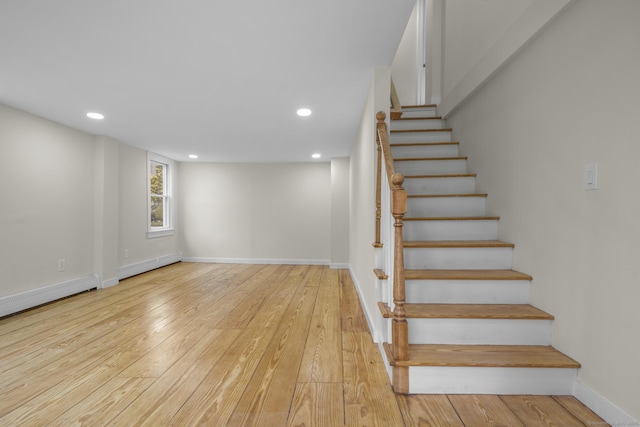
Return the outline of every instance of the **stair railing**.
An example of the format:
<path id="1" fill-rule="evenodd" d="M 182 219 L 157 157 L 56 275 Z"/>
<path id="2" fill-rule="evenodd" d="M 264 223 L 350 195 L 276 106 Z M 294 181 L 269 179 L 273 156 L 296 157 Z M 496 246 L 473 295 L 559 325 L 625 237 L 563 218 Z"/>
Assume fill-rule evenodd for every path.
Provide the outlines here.
<path id="1" fill-rule="evenodd" d="M 405 310 L 405 284 L 403 240 L 403 223 L 407 208 L 407 195 L 403 187 L 404 179 L 403 175 L 395 171 L 394 163 L 390 147 L 387 126 L 385 122 L 386 114 L 381 111 L 376 114 L 377 122 L 376 139 L 378 156 L 376 186 L 376 238 L 375 247 L 382 247 L 380 240 L 382 163 L 383 159 L 390 190 L 391 214 L 394 219 L 394 239 L 392 260 L 393 264 L 393 303 L 392 338 L 391 349 L 395 360 L 408 360 L 408 327 Z"/>
<path id="2" fill-rule="evenodd" d="M 402 115 L 402 110 L 400 101 L 394 84 L 393 79 L 390 79 L 390 100 L 391 104 L 390 115 L 391 119 L 400 119 Z"/>

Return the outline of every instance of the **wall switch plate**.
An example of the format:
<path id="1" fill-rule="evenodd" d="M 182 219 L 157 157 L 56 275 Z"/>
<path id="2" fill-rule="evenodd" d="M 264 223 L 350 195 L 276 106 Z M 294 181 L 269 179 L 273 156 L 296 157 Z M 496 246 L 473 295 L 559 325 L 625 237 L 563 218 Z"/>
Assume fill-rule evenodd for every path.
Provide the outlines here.
<path id="1" fill-rule="evenodd" d="M 594 164 L 589 164 L 585 165 L 584 169 L 583 180 L 584 190 L 594 190 L 598 188 L 598 167 L 597 163 L 592 163 Z"/>

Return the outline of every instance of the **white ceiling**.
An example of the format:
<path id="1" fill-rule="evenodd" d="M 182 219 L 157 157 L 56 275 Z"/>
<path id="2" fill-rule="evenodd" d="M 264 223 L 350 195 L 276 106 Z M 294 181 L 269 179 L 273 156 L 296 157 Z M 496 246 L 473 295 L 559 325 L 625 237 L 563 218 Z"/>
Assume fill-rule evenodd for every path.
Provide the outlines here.
<path id="1" fill-rule="evenodd" d="M 311 154 L 320 151 L 325 159 L 348 156 L 358 128 L 369 87 L 372 67 L 390 65 L 414 4 L 414 0 L 226 0 L 0 0 L 0 102 L 96 135 L 108 135 L 126 144 L 153 151 L 179 161 L 188 161 L 187 154 L 198 153 L 200 161 L 225 162 L 289 162 L 312 161 Z M 99 123 L 84 117 L 89 110 L 103 113 L 106 118 Z M 306 118 L 296 117 L 295 110 L 300 107 L 312 108 L 314 114 Z"/>

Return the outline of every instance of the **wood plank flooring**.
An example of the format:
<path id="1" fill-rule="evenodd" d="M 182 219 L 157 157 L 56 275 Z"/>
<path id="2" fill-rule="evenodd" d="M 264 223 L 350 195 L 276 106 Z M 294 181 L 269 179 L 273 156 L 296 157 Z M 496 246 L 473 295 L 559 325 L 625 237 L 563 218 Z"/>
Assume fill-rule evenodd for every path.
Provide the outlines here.
<path id="1" fill-rule="evenodd" d="M 347 270 L 334 270 L 321 266 L 203 264 L 179 263 L 122 281 L 117 287 L 85 293 L 0 319 L 0 425 L 5 426 L 139 426 L 416 426 L 510 426 L 593 425 L 603 421 L 573 397 L 429 395 L 397 396 L 393 393 L 377 346 L 373 343 L 357 295 Z"/>

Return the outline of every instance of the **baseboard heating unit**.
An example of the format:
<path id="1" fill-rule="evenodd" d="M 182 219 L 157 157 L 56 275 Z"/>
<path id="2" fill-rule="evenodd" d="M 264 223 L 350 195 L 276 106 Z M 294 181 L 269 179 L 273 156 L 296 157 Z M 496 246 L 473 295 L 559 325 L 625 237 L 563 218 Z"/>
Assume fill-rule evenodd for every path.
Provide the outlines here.
<path id="1" fill-rule="evenodd" d="M 84 277 L 54 284 L 31 290 L 26 291 L 11 295 L 0 297 L 0 317 L 15 313 L 66 297 L 75 294 L 92 289 L 98 288 L 100 284 L 99 278 L 95 275 L 90 275 Z"/>

